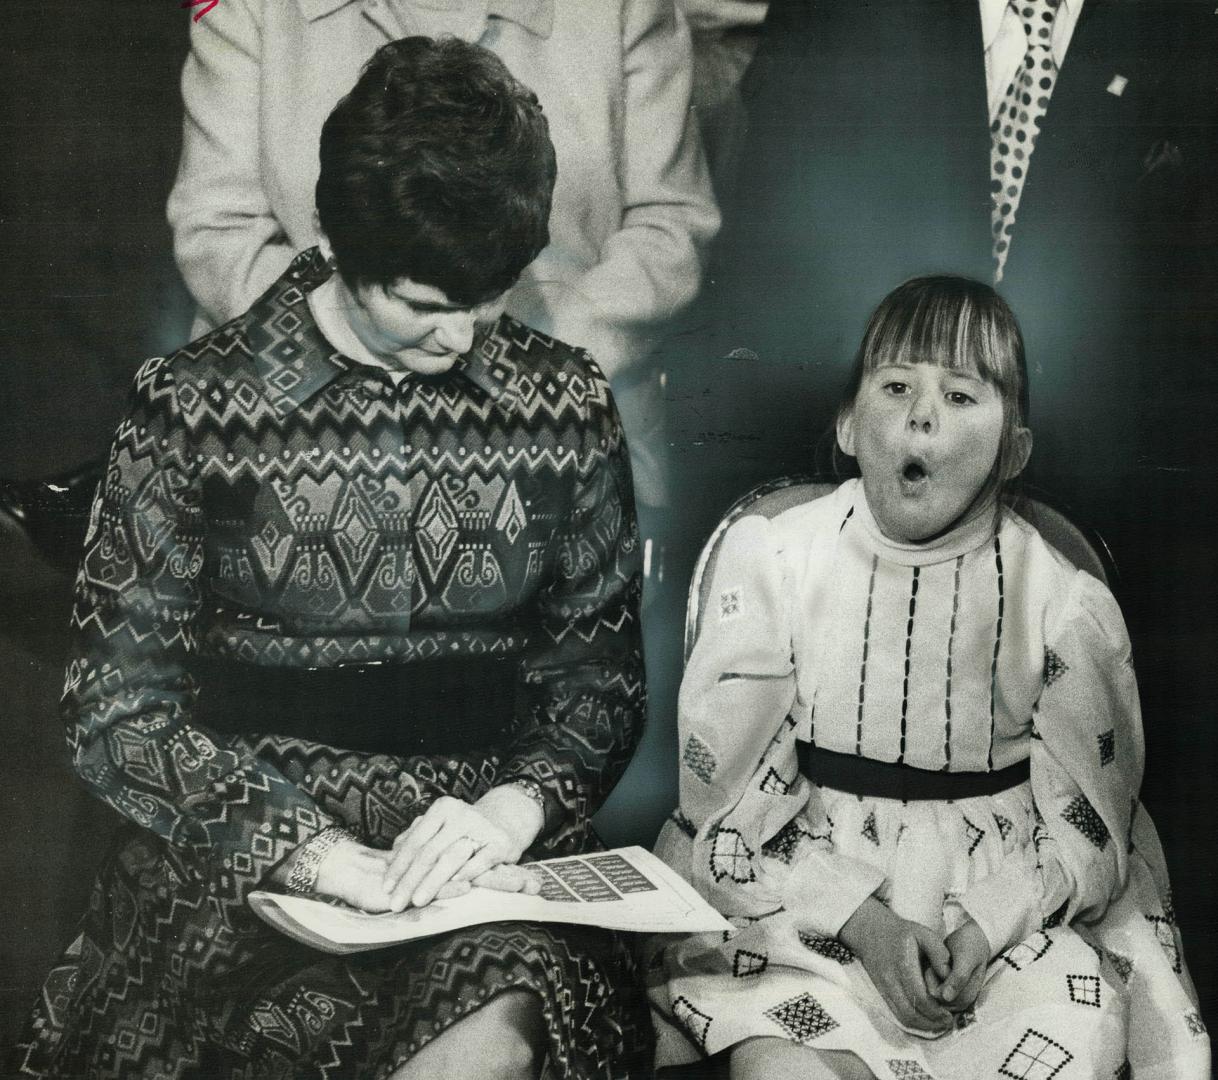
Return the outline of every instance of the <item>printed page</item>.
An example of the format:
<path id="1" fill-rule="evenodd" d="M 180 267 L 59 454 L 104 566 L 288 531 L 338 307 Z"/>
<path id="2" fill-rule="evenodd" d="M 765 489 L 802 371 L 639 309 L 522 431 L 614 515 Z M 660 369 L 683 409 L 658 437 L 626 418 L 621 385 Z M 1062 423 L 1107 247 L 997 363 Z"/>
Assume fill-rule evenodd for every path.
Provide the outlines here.
<path id="1" fill-rule="evenodd" d="M 641 847 L 627 847 L 610 851 L 525 864 L 541 880 L 540 894 L 528 895 L 475 888 L 467 894 L 398 913 L 373 914 L 304 897 L 260 891 L 252 894 L 249 903 L 262 918 L 289 936 L 327 952 L 344 953 L 366 950 L 486 922 L 512 920 L 572 923 L 648 933 L 685 933 L 730 929 L 730 924 L 672 869 Z"/>

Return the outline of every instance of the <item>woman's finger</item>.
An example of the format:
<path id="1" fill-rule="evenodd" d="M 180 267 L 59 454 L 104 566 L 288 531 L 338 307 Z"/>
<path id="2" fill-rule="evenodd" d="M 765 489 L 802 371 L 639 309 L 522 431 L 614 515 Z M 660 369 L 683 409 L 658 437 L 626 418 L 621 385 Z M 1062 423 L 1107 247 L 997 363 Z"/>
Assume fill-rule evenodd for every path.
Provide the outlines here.
<path id="1" fill-rule="evenodd" d="M 393 892 L 403 877 L 407 874 L 421 850 L 438 837 L 448 823 L 446 812 L 436 804 L 413 823 L 410 828 L 395 841 L 394 849 L 385 871 L 385 882 L 387 890 Z"/>
<path id="2" fill-rule="evenodd" d="M 928 928 L 912 922 L 910 928 L 922 956 L 926 958 L 937 977 L 941 980 L 946 978 L 950 972 L 952 957 L 945 943 L 940 939 Z"/>
<path id="3" fill-rule="evenodd" d="M 518 892 L 535 895 L 540 891 L 540 882 L 535 875 L 518 865 L 501 863 L 473 878 L 473 884 L 486 888 L 507 892 Z"/>
<path id="4" fill-rule="evenodd" d="M 477 851 L 454 876 L 454 880 L 461 881 L 473 881 L 480 876 L 503 862 L 497 844 L 486 844 Z"/>
<path id="5" fill-rule="evenodd" d="M 924 1023 L 934 1029 L 942 1028 L 951 1018 L 947 1010 L 927 993 L 921 965 L 921 956 L 916 939 L 910 939 L 903 954 L 896 975 L 909 1003 Z"/>
<path id="6" fill-rule="evenodd" d="M 438 855 L 430 870 L 421 879 L 418 884 L 409 894 L 411 905 L 421 907 L 431 902 L 442 885 L 451 879 L 456 872 L 479 850 L 478 842 L 467 836 L 459 836 Z"/>
<path id="7" fill-rule="evenodd" d="M 442 885 L 436 894 L 434 899 L 437 901 L 452 899 L 470 892 L 472 887 L 469 881 L 464 881 L 450 880 Z"/>

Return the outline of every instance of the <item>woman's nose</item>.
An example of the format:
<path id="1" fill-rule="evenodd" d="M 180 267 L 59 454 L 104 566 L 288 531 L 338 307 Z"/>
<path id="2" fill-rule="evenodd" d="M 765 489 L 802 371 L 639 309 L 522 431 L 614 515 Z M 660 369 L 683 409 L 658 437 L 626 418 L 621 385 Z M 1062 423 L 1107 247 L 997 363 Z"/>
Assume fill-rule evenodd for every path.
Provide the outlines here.
<path id="1" fill-rule="evenodd" d="M 466 353 L 472 347 L 476 322 L 476 313 L 473 309 L 446 312 L 436 327 L 435 338 L 438 344 L 447 351 L 458 355 Z"/>

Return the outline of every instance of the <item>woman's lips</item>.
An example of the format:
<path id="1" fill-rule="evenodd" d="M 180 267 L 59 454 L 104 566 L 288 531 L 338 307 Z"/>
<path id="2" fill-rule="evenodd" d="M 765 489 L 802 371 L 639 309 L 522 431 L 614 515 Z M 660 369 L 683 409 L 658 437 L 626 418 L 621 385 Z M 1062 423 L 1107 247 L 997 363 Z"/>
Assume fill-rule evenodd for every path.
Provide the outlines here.
<path id="1" fill-rule="evenodd" d="M 929 482 L 930 476 L 924 463 L 916 459 L 911 459 L 905 463 L 899 472 L 899 484 L 903 494 L 910 496 L 915 496 L 921 493 Z"/>

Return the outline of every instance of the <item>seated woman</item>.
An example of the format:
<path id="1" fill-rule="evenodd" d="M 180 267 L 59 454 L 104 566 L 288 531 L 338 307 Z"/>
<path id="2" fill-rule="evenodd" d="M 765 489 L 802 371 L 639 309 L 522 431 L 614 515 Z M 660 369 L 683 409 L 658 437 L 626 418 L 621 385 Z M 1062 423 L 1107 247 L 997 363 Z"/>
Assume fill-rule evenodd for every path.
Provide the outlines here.
<path id="1" fill-rule="evenodd" d="M 17 1055 L 25 1075 L 69 1077 L 535 1076 L 545 1059 L 554 1076 L 628 1076 L 650 1063 L 650 1023 L 625 950 L 609 933 L 499 922 L 350 958 L 321 955 L 262 926 L 245 900 L 258 887 L 314 892 L 373 910 L 400 909 L 479 885 L 523 889 L 522 855 L 576 852 L 596 843 L 588 821 L 625 766 L 640 735 L 645 697 L 638 619 L 639 555 L 626 447 L 607 383 L 587 355 L 499 314 L 500 299 L 544 244 L 556 164 L 540 105 L 489 51 L 455 40 L 407 39 L 383 47 L 324 125 L 317 202 L 322 248 L 305 251 L 247 312 L 180 351 L 142 366 L 95 502 L 76 594 L 64 710 L 76 768 L 93 792 L 129 819 L 103 866 L 79 935 L 50 976 Z"/>

